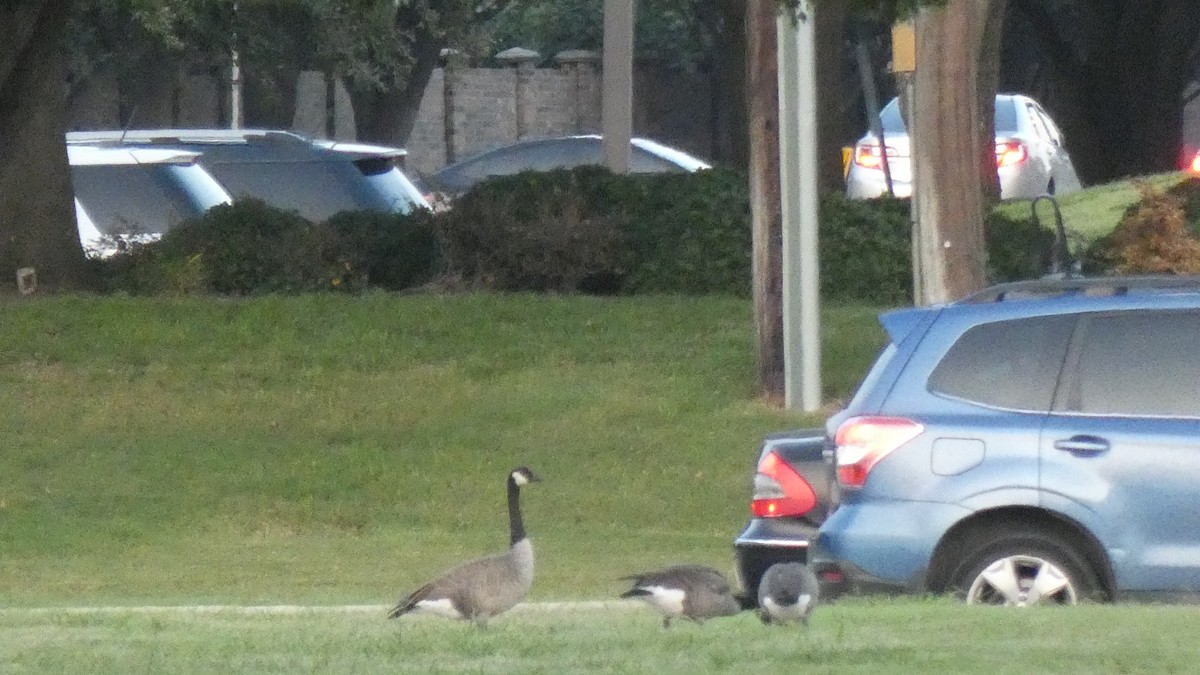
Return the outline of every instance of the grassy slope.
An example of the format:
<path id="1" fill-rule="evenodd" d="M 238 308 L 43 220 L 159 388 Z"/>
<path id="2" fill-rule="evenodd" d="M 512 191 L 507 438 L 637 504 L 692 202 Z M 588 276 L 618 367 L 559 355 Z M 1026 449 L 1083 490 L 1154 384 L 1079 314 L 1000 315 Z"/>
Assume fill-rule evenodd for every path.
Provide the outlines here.
<path id="1" fill-rule="evenodd" d="M 502 483 L 510 466 L 527 463 L 547 479 L 526 491 L 527 520 L 538 547 L 540 569 L 534 599 L 610 597 L 622 588 L 614 577 L 649 565 L 690 559 L 732 569 L 731 540 L 745 520 L 756 441 L 766 431 L 814 422 L 754 399 L 751 309 L 747 301 L 724 298 L 599 299 L 521 296 L 324 296 L 235 300 L 62 297 L 8 303 L 0 312 L 0 604 L 385 602 L 457 560 L 496 550 L 506 543 Z M 825 366 L 830 397 L 848 394 L 881 343 L 873 310 L 861 308 L 827 309 Z"/>
<path id="2" fill-rule="evenodd" d="M 1120 221 L 1128 207 L 1139 199 L 1137 188 L 1132 180 L 1122 180 L 1089 188 L 1079 192 L 1068 194 L 1058 198 L 1065 228 L 1078 238 L 1087 241 L 1093 240 L 1112 231 Z M 1160 189 L 1165 189 L 1187 178 L 1186 173 L 1169 173 L 1144 177 L 1140 179 Z M 1013 200 L 1002 204 L 997 209 L 1011 216 L 1026 218 L 1031 214 L 1031 200 Z M 1039 220 L 1047 227 L 1052 228 L 1055 222 L 1052 208 L 1043 202 L 1038 209 Z"/>

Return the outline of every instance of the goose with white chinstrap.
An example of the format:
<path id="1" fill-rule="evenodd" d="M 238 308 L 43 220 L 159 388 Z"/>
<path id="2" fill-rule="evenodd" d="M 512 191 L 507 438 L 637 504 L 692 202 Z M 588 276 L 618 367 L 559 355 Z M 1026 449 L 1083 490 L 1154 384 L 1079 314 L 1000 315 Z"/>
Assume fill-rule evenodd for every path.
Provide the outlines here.
<path id="1" fill-rule="evenodd" d="M 684 618 L 700 623 L 710 618 L 732 615 L 749 608 L 752 604 L 744 595 L 735 593 L 724 575 L 714 568 L 703 565 L 682 564 L 620 578 L 633 581 L 633 587 L 620 596 L 624 598 L 638 598 L 644 600 L 663 614 L 663 628 L 669 628 L 674 618 Z"/>
<path id="2" fill-rule="evenodd" d="M 773 564 L 762 577 L 758 591 L 759 616 L 763 623 L 785 623 L 797 620 L 807 626 L 811 612 L 819 600 L 819 581 L 811 569 L 802 563 L 794 562 Z"/>
<path id="3" fill-rule="evenodd" d="M 468 620 L 479 626 L 485 625 L 487 620 L 510 609 L 523 599 L 531 587 L 534 569 L 534 557 L 532 545 L 525 531 L 520 506 L 520 491 L 522 486 L 541 480 L 529 469 L 523 466 L 513 469 L 507 480 L 507 491 L 510 528 L 510 547 L 505 553 L 471 560 L 451 569 L 413 592 L 398 602 L 388 615 L 389 620 L 411 612 L 430 613 L 451 618 Z"/>

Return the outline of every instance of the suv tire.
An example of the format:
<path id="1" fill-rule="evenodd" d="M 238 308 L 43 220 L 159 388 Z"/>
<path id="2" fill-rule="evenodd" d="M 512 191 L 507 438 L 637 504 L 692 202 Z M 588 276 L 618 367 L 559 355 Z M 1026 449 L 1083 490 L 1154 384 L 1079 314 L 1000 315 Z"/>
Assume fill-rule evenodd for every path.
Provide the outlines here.
<path id="1" fill-rule="evenodd" d="M 951 577 L 951 585 L 968 604 L 989 604 L 1019 606 L 1046 604 L 1071 604 L 1098 597 L 1100 587 L 1094 572 L 1078 553 L 1058 536 L 1042 530 L 1005 527 L 992 527 L 980 531 L 964 542 L 962 562 Z"/>

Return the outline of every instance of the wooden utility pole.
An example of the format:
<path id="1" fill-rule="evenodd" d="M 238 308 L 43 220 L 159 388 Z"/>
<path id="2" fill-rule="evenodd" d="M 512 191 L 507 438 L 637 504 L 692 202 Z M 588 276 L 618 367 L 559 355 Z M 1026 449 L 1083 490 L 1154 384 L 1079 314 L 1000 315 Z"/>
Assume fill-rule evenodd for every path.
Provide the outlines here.
<path id="1" fill-rule="evenodd" d="M 778 74 L 776 23 L 778 0 L 747 0 L 745 28 L 747 57 L 746 62 L 747 100 L 750 145 L 749 176 L 753 237 L 752 272 L 757 365 L 757 385 L 760 395 L 782 402 L 784 394 L 784 365 L 782 311 L 782 237 L 780 203 Z"/>
<path id="2" fill-rule="evenodd" d="M 989 41 L 998 39 L 995 14 L 1003 9 L 1003 0 L 951 0 L 944 6 L 920 9 L 915 22 L 917 64 L 910 130 L 914 182 L 913 213 L 919 235 L 914 243 L 918 274 L 916 296 L 922 305 L 952 301 L 986 285 L 986 251 L 983 222 L 986 203 L 982 189 L 984 153 L 994 158 L 992 142 L 982 143 L 980 129 L 991 119 L 990 108 L 996 83 L 980 70 L 982 58 L 990 50 Z"/>

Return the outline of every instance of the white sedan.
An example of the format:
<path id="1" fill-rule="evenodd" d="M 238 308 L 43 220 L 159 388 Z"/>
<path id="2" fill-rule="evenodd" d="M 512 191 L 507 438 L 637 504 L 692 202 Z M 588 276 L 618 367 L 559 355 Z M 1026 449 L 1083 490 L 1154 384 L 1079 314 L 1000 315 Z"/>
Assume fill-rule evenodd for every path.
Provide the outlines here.
<path id="1" fill-rule="evenodd" d="M 1016 94 L 998 94 L 995 100 L 995 152 L 1002 199 L 1024 198 L 1029 199 L 1048 194 L 1059 195 L 1081 189 L 1080 182 L 1058 127 L 1038 103 L 1027 96 Z M 846 177 L 846 192 L 849 197 L 859 199 L 874 198 L 889 193 L 884 168 L 884 155 L 878 137 L 869 132 L 858 141 L 853 151 Z M 891 178 L 893 195 L 902 198 L 911 197 L 912 175 L 909 137 L 896 98 L 880 111 L 887 165 Z"/>

